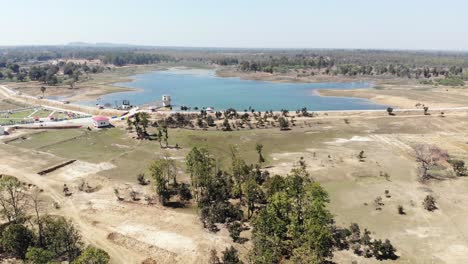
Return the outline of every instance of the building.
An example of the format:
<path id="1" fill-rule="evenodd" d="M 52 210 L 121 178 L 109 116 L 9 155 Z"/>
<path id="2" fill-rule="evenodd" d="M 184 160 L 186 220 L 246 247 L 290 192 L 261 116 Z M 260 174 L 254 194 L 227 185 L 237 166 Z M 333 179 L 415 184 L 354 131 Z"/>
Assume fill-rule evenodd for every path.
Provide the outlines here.
<path id="1" fill-rule="evenodd" d="M 130 105 L 130 101 L 128 100 L 123 100 L 122 102 L 121 109 L 124 110 L 130 109 L 133 107 Z"/>
<path id="2" fill-rule="evenodd" d="M 171 105 L 171 97 L 168 95 L 163 95 L 162 98 L 163 106 L 166 107 L 170 107 Z"/>
<path id="3" fill-rule="evenodd" d="M 102 116 L 96 116 L 92 118 L 93 122 L 93 125 L 97 128 L 106 127 L 110 125 L 109 120 L 109 118 Z"/>

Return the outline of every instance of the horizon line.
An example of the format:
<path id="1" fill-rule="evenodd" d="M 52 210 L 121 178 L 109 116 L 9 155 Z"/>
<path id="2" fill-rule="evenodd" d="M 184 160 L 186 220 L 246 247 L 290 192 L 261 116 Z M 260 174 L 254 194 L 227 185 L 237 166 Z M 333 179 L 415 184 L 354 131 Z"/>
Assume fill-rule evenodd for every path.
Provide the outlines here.
<path id="1" fill-rule="evenodd" d="M 95 48 L 150 48 L 183 49 L 203 49 L 248 50 L 335 50 L 364 51 L 403 51 L 410 52 L 408 51 L 419 52 L 455 52 L 468 53 L 468 49 L 464 49 L 456 50 L 458 49 L 420 48 L 337 48 L 297 47 L 250 47 L 246 46 L 240 47 L 216 46 L 195 46 L 173 45 L 158 45 L 136 44 L 106 42 L 78 42 L 71 42 L 64 44 L 14 44 L 4 45 L 0 44 L 0 48 L 23 47 L 72 47 Z"/>

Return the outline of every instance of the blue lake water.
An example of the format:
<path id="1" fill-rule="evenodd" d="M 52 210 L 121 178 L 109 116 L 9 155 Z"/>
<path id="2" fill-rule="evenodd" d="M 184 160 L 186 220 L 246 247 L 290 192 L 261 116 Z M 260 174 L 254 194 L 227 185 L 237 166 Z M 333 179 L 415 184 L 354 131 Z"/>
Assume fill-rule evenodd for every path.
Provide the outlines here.
<path id="1" fill-rule="evenodd" d="M 227 109 L 231 107 L 241 111 L 250 107 L 260 111 L 285 109 L 294 110 L 306 107 L 311 111 L 324 110 L 351 110 L 382 109 L 386 106 L 376 104 L 364 99 L 340 97 L 323 97 L 316 94 L 313 90 L 322 89 L 345 89 L 368 88 L 371 84 L 364 82 L 340 83 L 278 83 L 259 81 L 244 80 L 237 78 L 225 78 L 215 76 L 214 71 L 208 70 L 178 69 L 169 69 L 171 70 L 152 72 L 133 76 L 134 81 L 115 85 L 135 88 L 139 91 L 122 92 L 114 93 L 102 96 L 99 100 L 85 103 L 89 104 L 100 104 L 120 102 L 124 99 L 130 100 L 131 105 L 146 104 L 160 100 L 163 94 L 171 95 L 174 110 L 178 110 L 181 105 L 200 108 L 205 107 L 213 107 L 217 110 Z"/>

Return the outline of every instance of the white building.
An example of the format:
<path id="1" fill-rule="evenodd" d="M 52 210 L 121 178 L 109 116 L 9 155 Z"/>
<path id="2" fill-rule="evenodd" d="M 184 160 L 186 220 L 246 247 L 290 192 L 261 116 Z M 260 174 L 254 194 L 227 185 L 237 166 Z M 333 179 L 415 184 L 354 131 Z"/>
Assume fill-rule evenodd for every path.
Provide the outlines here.
<path id="1" fill-rule="evenodd" d="M 97 128 L 106 127 L 110 125 L 109 118 L 102 116 L 96 116 L 92 118 L 93 122 L 93 125 Z"/>
<path id="2" fill-rule="evenodd" d="M 168 95 L 163 95 L 162 98 L 163 106 L 166 107 L 170 107 L 171 105 L 171 97 Z"/>

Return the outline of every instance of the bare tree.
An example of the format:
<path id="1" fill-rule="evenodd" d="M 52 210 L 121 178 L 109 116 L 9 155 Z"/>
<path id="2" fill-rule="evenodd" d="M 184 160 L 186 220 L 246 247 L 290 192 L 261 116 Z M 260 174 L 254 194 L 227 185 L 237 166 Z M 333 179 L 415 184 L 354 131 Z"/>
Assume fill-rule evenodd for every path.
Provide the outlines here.
<path id="1" fill-rule="evenodd" d="M 30 205 L 32 208 L 34 212 L 34 221 L 36 225 L 37 223 L 38 229 L 38 241 L 40 246 L 44 246 L 45 244 L 44 237 L 44 233 L 43 216 L 42 218 L 41 213 L 43 206 L 43 202 L 44 202 L 40 197 L 40 192 L 41 192 L 36 186 L 29 195 Z"/>
<path id="2" fill-rule="evenodd" d="M 420 174 L 420 180 L 424 182 L 424 181 L 428 180 L 432 177 L 429 173 L 429 170 L 435 167 L 439 162 L 446 161 L 449 157 L 446 151 L 441 149 L 436 146 L 427 144 L 420 144 L 414 147 L 416 159 L 420 164 L 419 172 Z"/>
<path id="3" fill-rule="evenodd" d="M 9 222 L 18 222 L 23 220 L 25 216 L 26 212 L 27 200 L 27 194 L 25 189 L 21 182 L 15 178 L 10 176 L 3 176 L 0 180 L 0 216 L 2 216 Z"/>

